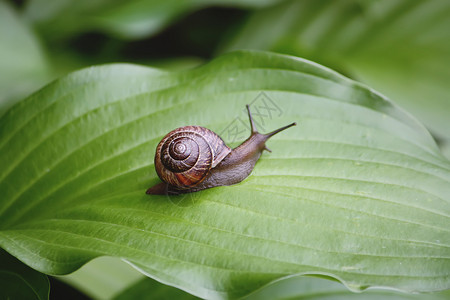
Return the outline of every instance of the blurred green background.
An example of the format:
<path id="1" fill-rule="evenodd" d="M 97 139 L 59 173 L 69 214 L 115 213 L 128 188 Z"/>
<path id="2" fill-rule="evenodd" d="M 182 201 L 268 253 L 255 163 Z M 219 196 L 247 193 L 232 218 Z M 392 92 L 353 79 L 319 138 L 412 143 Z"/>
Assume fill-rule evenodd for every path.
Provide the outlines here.
<path id="1" fill-rule="evenodd" d="M 130 62 L 172 70 L 191 68 L 223 53 L 237 49 L 259 49 L 300 56 L 330 67 L 383 93 L 418 119 L 427 127 L 446 156 L 450 158 L 450 4 L 448 0 L 304 0 L 294 1 L 270 0 L 230 0 L 168 0 L 164 1 L 146 0 L 49 0 L 5 1 L 0 2 L 0 117 L 14 104 L 51 81 L 75 70 L 93 65 L 117 62 Z M 92 297 L 109 298 L 141 279 L 142 275 L 121 261 L 104 259 L 89 264 L 83 269 L 61 279 Z M 68 288 L 51 278 L 56 293 Z"/>

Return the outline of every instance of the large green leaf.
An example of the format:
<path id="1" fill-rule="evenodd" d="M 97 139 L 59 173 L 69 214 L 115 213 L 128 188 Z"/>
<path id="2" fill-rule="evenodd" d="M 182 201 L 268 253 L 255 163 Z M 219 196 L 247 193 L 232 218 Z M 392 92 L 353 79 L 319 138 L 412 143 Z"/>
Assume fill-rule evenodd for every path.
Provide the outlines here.
<path id="1" fill-rule="evenodd" d="M 127 263 L 117 258 L 111 257 L 100 257 L 91 261 L 76 271 L 68 275 L 60 276 L 56 277 L 60 280 L 76 288 L 93 299 L 111 299 L 120 292 L 132 286 L 138 281 L 143 278 L 148 278 Z"/>
<path id="2" fill-rule="evenodd" d="M 379 299 L 388 300 L 446 300 L 450 295 L 450 290 L 437 293 L 423 294 L 408 294 L 392 291 L 377 289 L 373 289 L 359 293 L 354 293 L 345 288 L 342 284 L 334 281 L 313 277 L 295 276 L 272 284 L 244 298 L 246 300 L 270 300 L 275 299 L 280 300 L 284 299 L 289 300 L 299 299 L 320 300 L 328 299 L 333 300 L 343 299 L 368 300 L 375 300 Z M 159 299 L 181 299 L 190 300 L 198 298 L 169 286 L 161 284 L 151 279 L 148 278 L 140 280 L 116 296 L 115 300 L 137 299 L 148 300 Z"/>
<path id="3" fill-rule="evenodd" d="M 379 0 L 375 1 L 345 0 L 303 0 L 284 2 L 274 8 L 269 8 L 255 12 L 239 32 L 226 46 L 226 50 L 245 49 L 270 50 L 305 57 L 339 69 L 366 83 L 382 92 L 414 114 L 439 137 L 450 139 L 450 90 L 448 82 L 450 75 L 450 2 L 446 0 Z"/>
<path id="4" fill-rule="evenodd" d="M 198 298 L 179 289 L 166 285 L 160 283 L 149 278 L 145 278 L 140 280 L 114 297 L 114 300 L 140 299 L 145 300 L 151 300 L 155 299 L 162 300 L 168 300 L 172 299 L 183 300 L 194 300 Z"/>
<path id="5" fill-rule="evenodd" d="M 268 286 L 252 294 L 245 298 L 247 300 L 255 300 L 288 299 L 292 300 L 296 299 L 323 300 L 327 299 L 332 300 L 345 300 L 349 299 L 358 300 L 376 300 L 380 299 L 387 300 L 446 300 L 450 295 L 450 290 L 443 291 L 435 293 L 419 294 L 408 294 L 395 291 L 380 289 L 370 289 L 361 293 L 353 293 L 337 282 L 320 278 L 314 277 L 294 276 Z"/>
<path id="6" fill-rule="evenodd" d="M 93 258 L 104 255 L 123 258 L 149 276 L 201 297 L 216 298 L 242 296 L 272 281 L 295 274 L 320 274 L 337 278 L 354 291 L 375 285 L 408 291 L 433 291 L 450 288 L 450 235 L 449 231 L 450 197 L 450 162 L 442 156 L 430 135 L 418 122 L 374 91 L 318 65 L 298 58 L 268 53 L 243 51 L 226 55 L 198 68 L 176 73 L 130 65 L 113 65 L 90 68 L 73 74 L 55 82 L 13 107 L 0 120 L 0 189 L 2 193 L 0 215 L 0 246 L 37 270 L 50 274 L 70 273 Z M 176 197 L 145 195 L 145 189 L 159 181 L 152 165 L 156 145 L 167 132 L 179 126 L 197 124 L 221 133 L 227 143 L 241 141 L 246 137 L 229 135 L 245 117 L 244 106 L 252 102 L 259 126 L 264 132 L 296 120 L 300 124 L 273 138 L 268 145 L 274 152 L 263 155 L 250 177 L 238 185 L 212 189 Z"/>

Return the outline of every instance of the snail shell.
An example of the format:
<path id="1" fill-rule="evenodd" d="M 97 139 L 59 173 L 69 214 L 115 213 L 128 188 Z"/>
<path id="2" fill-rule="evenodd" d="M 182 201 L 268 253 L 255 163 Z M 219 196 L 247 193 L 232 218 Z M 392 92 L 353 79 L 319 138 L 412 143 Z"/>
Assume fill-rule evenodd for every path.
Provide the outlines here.
<path id="1" fill-rule="evenodd" d="M 198 191 L 214 187 L 235 184 L 245 179 L 252 171 L 264 149 L 270 152 L 265 143 L 272 136 L 297 124 L 292 123 L 266 134 L 261 134 L 256 130 L 249 106 L 247 107 L 251 130 L 249 138 L 233 150 L 226 145 L 222 138 L 209 129 L 198 126 L 187 126 L 178 128 L 168 133 L 157 146 L 155 157 L 155 168 L 159 177 L 163 182 L 155 185 L 147 190 L 146 194 L 178 194 Z"/>
<path id="2" fill-rule="evenodd" d="M 181 190 L 185 189 L 189 189 L 205 180 L 207 174 L 231 152 L 231 148 L 226 145 L 222 138 L 209 129 L 198 126 L 184 126 L 176 129 L 168 133 L 161 141 L 157 147 L 155 158 L 155 166 L 157 173 L 161 180 Z"/>

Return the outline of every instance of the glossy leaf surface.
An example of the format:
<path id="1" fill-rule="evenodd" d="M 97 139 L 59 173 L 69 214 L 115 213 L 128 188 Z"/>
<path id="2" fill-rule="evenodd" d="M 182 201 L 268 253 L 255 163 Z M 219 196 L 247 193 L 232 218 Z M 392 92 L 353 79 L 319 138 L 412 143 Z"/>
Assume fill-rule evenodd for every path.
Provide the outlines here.
<path id="1" fill-rule="evenodd" d="M 413 118 L 374 91 L 319 65 L 298 58 L 262 52 L 241 51 L 222 56 L 199 68 L 180 72 L 168 72 L 132 65 L 110 65 L 91 68 L 74 73 L 53 83 L 16 105 L 0 119 L 0 246 L 37 270 L 50 274 L 68 274 L 93 258 L 105 255 L 123 258 L 151 277 L 204 298 L 221 298 L 243 296 L 273 281 L 296 274 L 319 274 L 336 278 L 353 290 L 379 286 L 415 292 L 449 289 L 450 251 L 449 217 L 450 213 L 450 163 L 441 154 L 427 131 Z M 249 135 L 245 106 L 248 102 L 252 105 L 258 127 L 263 133 L 295 121 L 300 124 L 276 136 L 267 144 L 273 153 L 264 153 L 250 177 L 235 186 L 222 187 L 176 197 L 146 195 L 145 190 L 159 181 L 153 166 L 154 151 L 159 140 L 172 129 L 186 125 L 202 125 L 220 134 L 228 144 L 236 145 Z"/>

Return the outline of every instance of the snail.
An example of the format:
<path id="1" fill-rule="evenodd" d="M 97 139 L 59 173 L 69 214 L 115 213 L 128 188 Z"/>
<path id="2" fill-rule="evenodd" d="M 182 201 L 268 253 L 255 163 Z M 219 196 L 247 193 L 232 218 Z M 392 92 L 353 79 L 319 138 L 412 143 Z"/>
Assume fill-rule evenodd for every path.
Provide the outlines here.
<path id="1" fill-rule="evenodd" d="M 266 134 L 261 134 L 256 130 L 249 106 L 246 105 L 250 122 L 251 130 L 251 136 L 237 147 L 233 149 L 227 146 L 220 136 L 206 128 L 198 126 L 187 126 L 178 128 L 168 133 L 160 142 L 157 147 L 154 161 L 156 170 L 159 177 L 163 182 L 155 185 L 147 190 L 146 194 L 179 194 L 199 191 L 204 189 L 235 184 L 240 182 L 250 175 L 263 150 L 272 151 L 266 147 L 265 142 L 274 135 L 296 124 L 295 122 Z"/>

